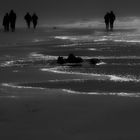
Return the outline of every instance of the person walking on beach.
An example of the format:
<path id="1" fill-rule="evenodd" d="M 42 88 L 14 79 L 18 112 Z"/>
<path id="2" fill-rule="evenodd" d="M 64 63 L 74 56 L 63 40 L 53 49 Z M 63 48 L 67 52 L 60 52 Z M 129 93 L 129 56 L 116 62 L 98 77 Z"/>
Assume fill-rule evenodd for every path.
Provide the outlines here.
<path id="1" fill-rule="evenodd" d="M 114 26 L 114 22 L 116 18 L 115 13 L 114 15 L 113 11 L 111 11 L 109 16 L 110 22 L 110 28 L 112 32 Z"/>
<path id="2" fill-rule="evenodd" d="M 38 16 L 34 13 L 32 17 L 33 27 L 35 30 L 38 22 Z"/>
<path id="3" fill-rule="evenodd" d="M 104 17 L 106 28 L 107 32 L 109 29 L 110 16 L 109 12 L 108 11 Z"/>
<path id="4" fill-rule="evenodd" d="M 25 20 L 27 24 L 27 27 L 30 28 L 30 24 L 32 20 L 32 18 L 30 14 L 29 13 L 28 11 L 24 17 Z"/>
<path id="5" fill-rule="evenodd" d="M 4 31 L 7 32 L 9 31 L 9 14 L 7 12 L 4 16 L 3 21 Z"/>
<path id="6" fill-rule="evenodd" d="M 9 14 L 10 26 L 10 27 L 13 33 L 15 30 L 16 18 L 16 14 L 12 9 Z"/>

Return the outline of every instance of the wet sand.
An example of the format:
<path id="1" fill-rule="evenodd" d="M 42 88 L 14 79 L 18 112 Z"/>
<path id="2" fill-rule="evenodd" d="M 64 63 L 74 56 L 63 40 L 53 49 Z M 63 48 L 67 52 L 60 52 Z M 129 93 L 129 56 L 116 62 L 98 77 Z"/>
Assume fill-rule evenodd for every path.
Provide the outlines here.
<path id="1" fill-rule="evenodd" d="M 12 97 L 8 96 L 11 94 L 7 93 L 7 97 L 0 97 L 0 138 L 4 140 L 14 139 L 15 140 L 37 140 L 39 139 L 44 140 L 49 139 L 54 140 L 58 139 L 65 140 L 83 140 L 87 139 L 102 140 L 136 140 L 140 138 L 139 130 L 140 122 L 139 117 L 140 119 L 140 98 L 135 98 L 112 96 L 82 95 L 66 94 L 59 91 L 53 90 L 54 91 L 49 90 L 45 92 L 39 91 L 35 92 L 29 89 L 23 92 L 23 95 L 19 88 L 20 95 L 15 94 L 15 97 L 11 89 Z M 2 90 L 1 93 L 2 96 Z"/>

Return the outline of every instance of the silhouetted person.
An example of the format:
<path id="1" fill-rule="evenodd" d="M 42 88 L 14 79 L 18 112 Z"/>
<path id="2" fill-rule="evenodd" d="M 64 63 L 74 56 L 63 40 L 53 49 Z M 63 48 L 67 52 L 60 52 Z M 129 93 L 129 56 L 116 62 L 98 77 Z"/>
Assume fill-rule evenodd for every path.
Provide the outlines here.
<path id="1" fill-rule="evenodd" d="M 104 17 L 105 22 L 106 26 L 106 29 L 108 32 L 109 28 L 110 16 L 109 12 L 108 11 Z"/>
<path id="2" fill-rule="evenodd" d="M 9 15 L 10 14 L 6 13 L 3 19 L 3 23 L 4 29 L 5 32 L 9 31 Z"/>
<path id="3" fill-rule="evenodd" d="M 32 20 L 32 18 L 30 14 L 29 13 L 28 11 L 25 16 L 24 17 L 24 18 L 26 21 L 28 28 L 30 28 L 30 24 Z"/>
<path id="4" fill-rule="evenodd" d="M 114 22 L 116 18 L 114 13 L 113 12 L 112 10 L 110 13 L 110 29 L 113 30 L 113 28 Z"/>
<path id="5" fill-rule="evenodd" d="M 33 27 L 35 29 L 37 25 L 38 20 L 38 16 L 34 13 L 32 17 Z"/>
<path id="6" fill-rule="evenodd" d="M 16 14 L 12 9 L 9 14 L 10 23 L 10 27 L 13 33 L 15 30 L 16 18 Z"/>

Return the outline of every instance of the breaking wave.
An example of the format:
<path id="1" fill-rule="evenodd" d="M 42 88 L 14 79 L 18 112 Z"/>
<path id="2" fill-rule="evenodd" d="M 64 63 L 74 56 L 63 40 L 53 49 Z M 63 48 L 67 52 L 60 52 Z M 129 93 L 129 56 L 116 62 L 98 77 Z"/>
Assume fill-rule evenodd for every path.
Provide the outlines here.
<path id="1" fill-rule="evenodd" d="M 103 74 L 87 73 L 75 72 L 71 72 L 67 71 L 67 67 L 63 68 L 61 67 L 56 67 L 54 68 L 42 68 L 41 71 L 42 71 L 46 72 L 44 71 L 51 72 L 61 74 L 75 75 L 78 76 L 84 76 L 85 78 L 97 80 L 108 80 L 116 82 L 140 82 L 140 79 L 135 79 L 137 78 L 127 75 L 129 76 L 123 76 L 111 75 Z"/>
<path id="2" fill-rule="evenodd" d="M 140 97 L 140 93 L 132 93 L 118 92 L 113 92 L 107 93 L 109 92 L 105 93 L 93 92 L 80 92 L 67 89 L 62 89 L 63 91 L 68 93 L 71 94 L 80 94 L 93 95 L 113 95 L 118 96 L 131 97 Z"/>
<path id="3" fill-rule="evenodd" d="M 65 93 L 72 94 L 87 95 L 101 95 L 108 96 L 106 95 L 115 96 L 132 97 L 140 97 L 140 93 L 132 93 L 118 92 L 81 92 L 68 89 L 52 89 L 46 88 L 36 87 L 24 86 L 20 86 L 10 83 L 3 83 L 2 86 L 5 87 L 20 89 L 35 89 L 42 90 L 47 89 L 51 91 L 51 90 L 54 91 L 52 90 L 57 90 L 61 91 Z M 18 96 L 3 96 L 1 97 L 15 98 Z"/>
<path id="4" fill-rule="evenodd" d="M 7 87 L 21 89 L 42 89 L 42 90 L 46 88 L 37 87 L 25 86 L 21 86 L 11 83 L 3 83 L 1 84 L 3 87 Z"/>

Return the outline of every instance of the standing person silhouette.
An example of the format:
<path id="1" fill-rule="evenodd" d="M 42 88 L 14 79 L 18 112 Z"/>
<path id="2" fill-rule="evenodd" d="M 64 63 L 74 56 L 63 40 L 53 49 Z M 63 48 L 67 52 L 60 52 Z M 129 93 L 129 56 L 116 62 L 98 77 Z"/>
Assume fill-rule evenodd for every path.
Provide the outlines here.
<path id="1" fill-rule="evenodd" d="M 10 26 L 10 27 L 13 33 L 15 30 L 16 18 L 17 18 L 16 14 L 12 9 L 9 14 Z"/>
<path id="2" fill-rule="evenodd" d="M 114 15 L 113 11 L 111 11 L 109 17 L 110 15 L 110 29 L 113 30 L 114 24 L 114 22 L 116 18 L 115 13 Z"/>
<path id="3" fill-rule="evenodd" d="M 37 25 L 38 21 L 38 16 L 34 13 L 32 17 L 33 27 L 35 29 Z"/>
<path id="4" fill-rule="evenodd" d="M 30 28 L 30 24 L 32 20 L 32 18 L 30 14 L 29 13 L 28 11 L 24 17 L 25 20 L 27 24 L 27 27 Z"/>
<path id="5" fill-rule="evenodd" d="M 4 16 L 3 21 L 4 31 L 7 32 L 9 31 L 9 14 L 7 12 Z"/>
<path id="6" fill-rule="evenodd" d="M 109 12 L 107 12 L 104 17 L 106 28 L 107 32 L 109 29 L 110 16 Z"/>

